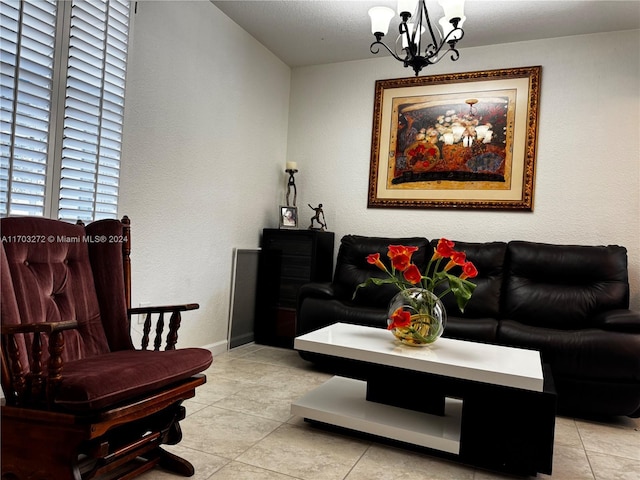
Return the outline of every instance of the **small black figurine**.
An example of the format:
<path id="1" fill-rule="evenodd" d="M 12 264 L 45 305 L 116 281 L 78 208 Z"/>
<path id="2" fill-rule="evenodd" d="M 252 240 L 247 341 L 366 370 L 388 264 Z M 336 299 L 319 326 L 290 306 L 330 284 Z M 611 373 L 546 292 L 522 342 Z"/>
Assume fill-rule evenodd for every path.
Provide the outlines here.
<path id="1" fill-rule="evenodd" d="M 324 231 L 327 227 L 322 207 L 324 206 L 320 203 L 317 208 L 312 207 L 311 204 L 307 204 L 311 209 L 315 211 L 315 215 L 311 219 L 311 224 L 309 227 L 310 230 L 317 230 Z M 318 221 L 317 222 L 321 227 L 314 227 L 314 221 Z"/>

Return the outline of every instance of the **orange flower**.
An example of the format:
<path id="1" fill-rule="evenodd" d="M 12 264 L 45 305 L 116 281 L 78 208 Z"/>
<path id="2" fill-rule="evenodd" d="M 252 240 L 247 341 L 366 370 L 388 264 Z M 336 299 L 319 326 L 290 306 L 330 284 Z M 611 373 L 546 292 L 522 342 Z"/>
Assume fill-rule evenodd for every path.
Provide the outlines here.
<path id="1" fill-rule="evenodd" d="M 451 256 L 451 259 L 445 267 L 443 271 L 447 271 L 457 265 L 459 266 L 463 266 L 466 262 L 466 254 L 463 252 L 453 252 Z"/>
<path id="2" fill-rule="evenodd" d="M 392 264 L 394 268 L 398 271 L 402 272 L 406 270 L 411 264 L 411 257 L 408 255 L 404 255 L 396 255 L 392 260 Z"/>
<path id="3" fill-rule="evenodd" d="M 463 266 L 463 272 L 460 277 L 463 281 L 464 280 L 468 278 L 473 278 L 477 276 L 478 272 L 475 266 L 472 262 L 466 262 Z"/>
<path id="4" fill-rule="evenodd" d="M 390 330 L 396 328 L 404 328 L 410 326 L 411 322 L 411 316 L 409 312 L 403 310 L 401 306 L 400 308 L 396 309 L 391 316 L 391 323 L 386 327 Z"/>
<path id="5" fill-rule="evenodd" d="M 393 267 L 397 270 L 403 272 L 410 266 L 411 262 L 411 258 L 413 253 L 418 250 L 418 247 L 412 246 L 390 245 L 388 249 L 388 257 L 391 259 Z"/>
<path id="6" fill-rule="evenodd" d="M 359 288 L 371 285 L 393 285 L 406 294 L 413 288 L 422 288 L 432 293 L 439 290 L 444 282 L 448 282 L 449 287 L 442 295 L 452 293 L 455 297 L 458 308 L 462 312 L 471 297 L 476 285 L 466 279 L 478 276 L 478 272 L 474 264 L 468 261 L 464 252 L 454 250 L 455 243 L 442 237 L 434 249 L 433 256 L 426 266 L 424 275 L 412 260 L 412 255 L 420 249 L 415 246 L 389 245 L 387 255 L 393 268 L 387 267 L 381 260 L 381 253 L 369 254 L 366 259 L 369 264 L 375 265 L 387 274 L 388 278 L 371 277 L 356 286 L 353 297 L 354 299 Z M 405 326 L 410 324 L 410 315 L 398 308 L 389 319 L 391 329 Z M 461 267 L 462 272 L 453 274 L 448 271 L 456 267 Z M 444 269 L 441 261 L 447 259 Z"/>
<path id="7" fill-rule="evenodd" d="M 411 264 L 404 272 L 404 278 L 409 282 L 414 285 L 420 283 L 422 279 L 422 275 L 418 268 L 415 264 Z"/>
<path id="8" fill-rule="evenodd" d="M 368 263 L 376 266 L 382 270 L 386 271 L 386 267 L 385 266 L 380 260 L 380 255 L 379 253 L 376 253 L 368 255 L 366 259 Z"/>
<path id="9" fill-rule="evenodd" d="M 450 258 L 454 252 L 453 247 L 454 249 L 455 243 L 451 241 L 444 238 L 441 238 L 438 243 L 433 255 L 432 260 L 436 260 L 440 258 Z"/>

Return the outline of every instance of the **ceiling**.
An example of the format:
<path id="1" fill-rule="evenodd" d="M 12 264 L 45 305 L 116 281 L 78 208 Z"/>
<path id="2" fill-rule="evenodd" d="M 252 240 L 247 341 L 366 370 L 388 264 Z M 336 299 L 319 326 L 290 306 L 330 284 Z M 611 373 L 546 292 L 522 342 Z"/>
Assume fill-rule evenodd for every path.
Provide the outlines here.
<path id="1" fill-rule="evenodd" d="M 369 47 L 375 37 L 371 34 L 368 8 L 378 5 L 385 5 L 395 9 L 396 0 L 282 0 L 274 1 L 210 0 L 222 11 L 289 66 L 293 67 L 372 58 Z M 640 29 L 640 0 L 602 1 L 582 0 L 465 0 L 465 38 L 457 45 L 461 48 L 612 31 Z M 437 0 L 427 0 L 427 7 L 435 21 L 443 15 Z M 397 17 L 392 22 L 389 32 L 397 31 Z"/>

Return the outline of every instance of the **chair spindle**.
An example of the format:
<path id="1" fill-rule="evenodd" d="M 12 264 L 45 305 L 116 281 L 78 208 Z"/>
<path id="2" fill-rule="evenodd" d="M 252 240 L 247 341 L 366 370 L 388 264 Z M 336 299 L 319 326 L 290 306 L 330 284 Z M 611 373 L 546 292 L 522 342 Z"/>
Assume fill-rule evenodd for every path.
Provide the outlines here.
<path id="1" fill-rule="evenodd" d="M 161 337 L 164 327 L 164 312 L 160 312 L 158 320 L 156 326 L 156 336 L 154 342 L 154 349 L 155 351 L 159 351 L 162 343 L 162 337 Z"/>

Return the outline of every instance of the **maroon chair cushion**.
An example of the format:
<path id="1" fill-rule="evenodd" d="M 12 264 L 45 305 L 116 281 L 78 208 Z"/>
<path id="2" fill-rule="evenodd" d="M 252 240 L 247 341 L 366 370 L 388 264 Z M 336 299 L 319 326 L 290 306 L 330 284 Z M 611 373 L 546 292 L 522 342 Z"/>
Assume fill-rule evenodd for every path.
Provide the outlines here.
<path id="1" fill-rule="evenodd" d="M 16 217 L 1 219 L 1 225 L 8 266 L 11 277 L 20 319 L 24 323 L 53 322 L 72 320 L 78 321 L 78 329 L 66 331 L 63 358 L 65 362 L 110 352 L 103 328 L 88 251 L 84 227 L 54 220 L 39 218 Z M 42 346 L 46 353 L 46 341 Z"/>
<path id="2" fill-rule="evenodd" d="M 88 245 L 89 253 L 103 326 L 108 342 L 111 351 L 134 349 L 130 335 L 129 321 L 127 315 L 127 303 L 125 295 L 125 289 L 123 265 L 123 225 L 121 221 L 113 219 L 104 219 L 89 224 L 86 228 L 86 235 L 89 240 Z"/>
<path id="3" fill-rule="evenodd" d="M 124 350 L 66 363 L 63 372 L 63 379 L 54 401 L 56 405 L 75 412 L 92 411 L 114 406 L 123 401 L 143 395 L 189 377 L 206 369 L 212 362 L 212 355 L 210 351 L 199 348 L 185 348 L 171 351 L 154 351 Z"/>
<path id="4" fill-rule="evenodd" d="M 0 316 L 2 324 L 11 325 L 18 325 L 21 323 L 14 290 L 3 242 L 0 248 Z M 19 354 L 18 359 L 23 368 L 21 373 L 27 373 L 27 369 L 29 362 L 24 337 L 23 335 L 16 335 L 15 338 Z M 9 379 L 2 379 L 4 381 Z"/>

